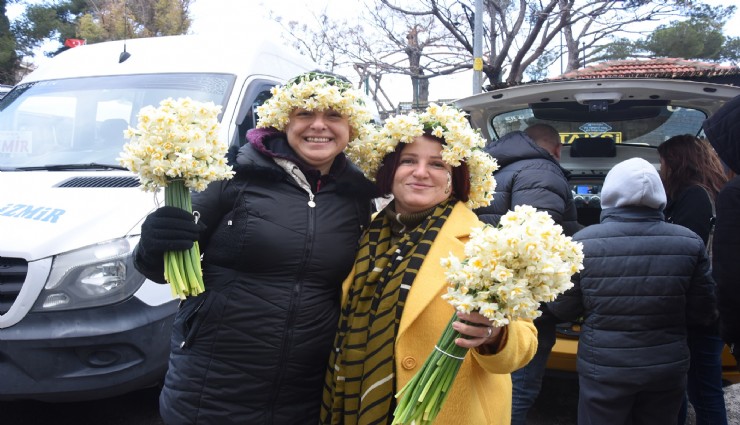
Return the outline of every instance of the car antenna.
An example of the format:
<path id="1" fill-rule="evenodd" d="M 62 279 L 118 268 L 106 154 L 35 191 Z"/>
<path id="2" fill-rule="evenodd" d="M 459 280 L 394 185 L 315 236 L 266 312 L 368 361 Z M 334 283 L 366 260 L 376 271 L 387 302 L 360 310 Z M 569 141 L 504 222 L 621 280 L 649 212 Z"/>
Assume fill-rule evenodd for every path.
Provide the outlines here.
<path id="1" fill-rule="evenodd" d="M 119 57 L 119 64 L 125 61 L 132 55 L 126 51 L 126 46 L 128 27 L 128 23 L 127 12 L 126 1 L 124 0 L 123 2 L 124 9 L 123 7 L 124 27 L 124 39 L 123 50 Z"/>

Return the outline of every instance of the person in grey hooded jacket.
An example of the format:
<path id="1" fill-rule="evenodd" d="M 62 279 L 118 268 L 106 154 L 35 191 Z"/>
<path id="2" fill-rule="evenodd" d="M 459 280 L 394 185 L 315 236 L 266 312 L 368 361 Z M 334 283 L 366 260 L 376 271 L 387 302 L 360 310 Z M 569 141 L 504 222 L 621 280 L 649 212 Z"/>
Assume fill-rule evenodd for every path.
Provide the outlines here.
<path id="1" fill-rule="evenodd" d="M 518 205 L 529 205 L 541 211 L 547 212 L 557 224 L 562 226 L 566 235 L 570 236 L 583 227 L 577 221 L 577 211 L 574 203 L 572 191 L 567 179 L 570 173 L 559 165 L 561 146 L 560 134 L 553 127 L 545 124 L 533 124 L 524 131 L 516 131 L 488 144 L 485 148 L 486 152 L 497 159 L 500 169 L 493 174 L 497 184 L 493 203 L 489 206 L 475 210 L 481 221 L 496 226 L 502 216 Z M 543 309 L 543 314 L 534 322 L 538 332 L 538 347 L 536 355 L 528 365 L 512 373 L 512 425 L 525 425 L 528 412 L 536 400 L 540 391 L 547 361 L 556 339 L 556 321 Z"/>
<path id="2" fill-rule="evenodd" d="M 689 366 L 687 327 L 693 325 L 707 325 L 717 318 L 715 288 L 705 247 L 700 237 L 685 227 L 665 222 L 662 211 L 666 204 L 666 194 L 655 166 L 640 158 L 633 158 L 615 165 L 606 176 L 601 193 L 601 221 L 576 233 L 572 239 L 583 244 L 584 269 L 573 277 L 574 287 L 547 305 L 549 311 L 561 320 L 573 320 L 583 315 L 583 324 L 578 346 L 577 363 L 579 384 L 578 424 L 666 424 L 675 425 L 686 387 L 686 376 Z"/>

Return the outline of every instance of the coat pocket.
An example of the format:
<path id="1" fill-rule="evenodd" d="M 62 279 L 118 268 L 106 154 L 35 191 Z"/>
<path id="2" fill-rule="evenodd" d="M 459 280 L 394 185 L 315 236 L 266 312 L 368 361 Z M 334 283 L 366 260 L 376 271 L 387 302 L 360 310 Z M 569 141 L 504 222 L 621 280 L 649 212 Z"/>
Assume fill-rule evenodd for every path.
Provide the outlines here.
<path id="1" fill-rule="evenodd" d="M 186 299 L 181 306 L 174 324 L 175 331 L 173 341 L 181 350 L 185 350 L 192 345 L 196 338 L 199 330 L 208 312 L 209 306 L 211 302 L 211 292 L 208 291 L 195 297 Z"/>

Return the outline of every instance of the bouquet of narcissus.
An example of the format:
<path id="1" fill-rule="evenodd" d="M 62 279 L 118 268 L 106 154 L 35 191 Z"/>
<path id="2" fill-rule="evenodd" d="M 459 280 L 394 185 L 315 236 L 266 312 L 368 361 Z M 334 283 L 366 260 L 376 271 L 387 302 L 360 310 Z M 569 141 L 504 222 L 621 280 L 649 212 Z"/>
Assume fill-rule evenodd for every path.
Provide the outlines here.
<path id="1" fill-rule="evenodd" d="M 555 224 L 547 213 L 538 211 L 527 205 L 522 205 L 502 216 L 498 227 L 487 226 L 473 230 L 464 250 L 465 258 L 459 259 L 453 255 L 442 260 L 446 279 L 449 284 L 448 291 L 443 297 L 459 311 L 467 313 L 476 311 L 490 319 L 494 326 L 505 326 L 512 320 L 519 318 L 534 319 L 540 315 L 539 303 L 553 301 L 559 294 L 572 287 L 571 276 L 581 270 L 583 261 L 582 245 L 563 235 L 561 226 Z M 461 336 L 450 326 L 456 319 L 454 314 L 441 338 L 421 369 L 397 394 L 400 399 L 394 414 L 393 424 L 431 424 L 440 411 L 468 349 L 456 345 L 453 341 Z"/>
<path id="2" fill-rule="evenodd" d="M 204 103 L 185 98 L 174 100 L 169 98 L 160 102 L 159 107 L 148 106 L 139 110 L 137 127 L 126 130 L 125 136 L 131 140 L 125 144 L 118 160 L 125 167 L 139 175 L 142 190 L 155 192 L 164 187 L 165 205 L 178 207 L 192 213 L 190 190 L 203 191 L 210 182 L 231 178 L 234 173 L 224 158 L 229 146 L 219 140 L 219 124 L 218 117 L 221 107 L 209 102 Z M 189 251 L 173 251 L 165 253 L 165 277 L 173 289 L 173 293 L 180 298 L 198 294 L 204 291 L 199 248 L 197 241 Z"/>

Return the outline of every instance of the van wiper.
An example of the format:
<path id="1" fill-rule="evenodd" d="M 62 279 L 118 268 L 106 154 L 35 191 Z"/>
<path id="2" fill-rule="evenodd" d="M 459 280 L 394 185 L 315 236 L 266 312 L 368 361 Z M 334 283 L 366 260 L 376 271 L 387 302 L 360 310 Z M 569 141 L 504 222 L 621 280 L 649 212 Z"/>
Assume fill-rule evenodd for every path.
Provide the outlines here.
<path id="1" fill-rule="evenodd" d="M 113 164 L 91 163 L 79 164 L 78 162 L 73 164 L 57 164 L 40 166 L 22 167 L 17 167 L 13 169 L 9 169 L 7 170 L 26 171 L 34 171 L 38 170 L 55 171 L 78 170 L 88 170 L 93 169 L 108 170 L 112 169 L 119 170 L 128 170 L 127 168 L 122 166 Z"/>

